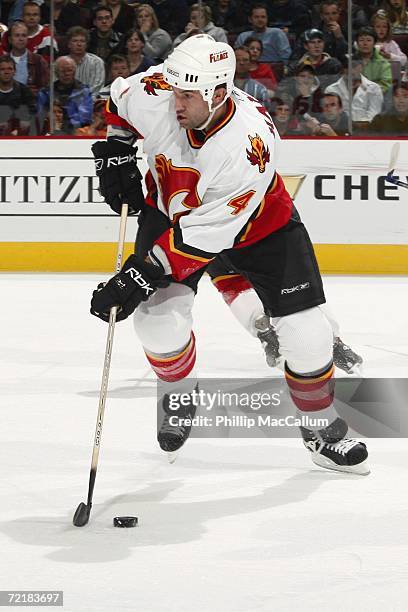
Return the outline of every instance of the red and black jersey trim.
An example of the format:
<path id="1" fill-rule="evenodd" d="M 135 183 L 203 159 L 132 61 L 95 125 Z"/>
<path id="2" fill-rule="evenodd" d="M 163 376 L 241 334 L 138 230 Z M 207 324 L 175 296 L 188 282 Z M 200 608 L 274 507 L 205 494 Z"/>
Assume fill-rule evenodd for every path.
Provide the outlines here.
<path id="1" fill-rule="evenodd" d="M 107 125 L 111 125 L 117 127 L 130 131 L 135 134 L 139 138 L 143 138 L 143 135 L 139 133 L 137 129 L 135 128 L 125 120 L 118 115 L 118 109 L 116 105 L 110 97 L 106 104 L 105 113 Z"/>
<path id="2" fill-rule="evenodd" d="M 283 227 L 291 219 L 293 208 L 293 203 L 286 189 L 283 181 L 279 174 L 275 173 L 273 178 L 264 197 L 243 228 L 239 232 L 234 241 L 234 248 L 243 248 L 261 240 L 267 236 Z"/>
<path id="3" fill-rule="evenodd" d="M 164 232 L 158 239 L 155 244 L 159 245 L 165 252 L 171 268 L 173 278 L 178 281 L 183 280 L 198 270 L 208 265 L 212 259 L 216 257 L 217 253 L 207 252 L 191 246 L 183 242 L 182 232 L 178 224 Z"/>
<path id="4" fill-rule="evenodd" d="M 223 128 L 230 122 L 236 111 L 236 106 L 234 102 L 231 98 L 228 98 L 226 102 L 226 114 L 220 119 L 218 123 L 214 125 L 211 129 L 206 132 L 202 130 L 198 130 L 194 129 L 186 131 L 188 140 L 191 147 L 196 149 L 201 148 L 206 141 L 212 136 Z"/>
<path id="5" fill-rule="evenodd" d="M 173 227 L 174 233 L 174 245 L 178 250 L 183 252 L 184 254 L 203 259 L 210 260 L 214 258 L 218 254 L 216 253 L 201 250 L 195 247 L 193 247 L 183 242 L 182 230 L 177 222 Z"/>
<path id="6" fill-rule="evenodd" d="M 152 173 L 149 168 L 145 175 L 144 181 L 145 181 L 146 188 L 147 194 L 146 192 L 145 200 L 146 204 L 147 204 L 153 208 L 157 208 L 158 195 L 157 186 Z"/>

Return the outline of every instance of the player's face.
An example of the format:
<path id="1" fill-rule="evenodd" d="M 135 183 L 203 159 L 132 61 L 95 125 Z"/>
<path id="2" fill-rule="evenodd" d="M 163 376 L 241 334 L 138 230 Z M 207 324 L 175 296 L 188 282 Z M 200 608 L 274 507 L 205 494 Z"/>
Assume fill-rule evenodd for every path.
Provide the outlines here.
<path id="1" fill-rule="evenodd" d="M 402 7 L 402 0 L 389 0 L 392 7 L 397 8 L 397 9 Z"/>
<path id="2" fill-rule="evenodd" d="M 207 119 L 209 115 L 209 110 L 207 102 L 205 102 L 200 92 L 198 91 L 182 90 L 173 86 L 173 91 L 175 102 L 175 109 L 177 121 L 178 121 L 180 126 L 186 129 L 193 129 L 203 124 Z"/>
<path id="3" fill-rule="evenodd" d="M 35 27 L 40 21 L 40 10 L 38 6 L 38 8 L 30 6 L 28 6 L 24 8 L 23 13 L 23 20 L 27 27 Z"/>

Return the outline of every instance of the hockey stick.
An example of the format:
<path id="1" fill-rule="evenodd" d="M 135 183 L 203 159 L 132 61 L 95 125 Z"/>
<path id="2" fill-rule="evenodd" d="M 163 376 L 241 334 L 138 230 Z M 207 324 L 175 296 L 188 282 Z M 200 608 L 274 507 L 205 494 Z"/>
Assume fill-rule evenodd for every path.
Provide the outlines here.
<path id="1" fill-rule="evenodd" d="M 103 371 L 99 399 L 99 403 L 92 456 L 91 466 L 89 480 L 87 503 L 81 502 L 76 509 L 73 519 L 74 526 L 81 527 L 88 523 L 90 516 L 99 455 L 102 430 L 110 367 L 113 342 L 114 330 L 116 321 L 117 307 L 113 306 L 110 311 L 109 324 L 104 361 Z M 128 204 L 123 203 L 121 213 L 120 225 L 115 274 L 120 272 L 122 264 L 128 209 Z"/>
<path id="2" fill-rule="evenodd" d="M 399 154 L 400 144 L 399 142 L 395 142 L 391 150 L 391 155 L 386 177 L 385 180 L 395 185 L 403 187 L 408 189 L 408 183 L 399 180 L 394 174 L 395 169 L 397 164 Z"/>

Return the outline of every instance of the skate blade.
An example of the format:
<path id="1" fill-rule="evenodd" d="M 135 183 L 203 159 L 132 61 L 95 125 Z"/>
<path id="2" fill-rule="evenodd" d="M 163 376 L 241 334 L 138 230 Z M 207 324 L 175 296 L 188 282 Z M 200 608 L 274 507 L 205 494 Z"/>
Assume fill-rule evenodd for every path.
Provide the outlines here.
<path id="1" fill-rule="evenodd" d="M 178 451 L 174 451 L 170 452 L 167 452 L 167 458 L 169 463 L 172 464 L 176 461 L 178 455 Z"/>
<path id="2" fill-rule="evenodd" d="M 335 471 L 360 475 L 366 475 L 370 474 L 370 470 L 368 466 L 368 461 L 366 460 L 356 465 L 352 466 L 342 466 L 338 465 L 331 461 L 329 459 L 318 453 L 311 454 L 311 457 L 313 462 L 320 467 L 333 471 Z"/>
<path id="3" fill-rule="evenodd" d="M 363 369 L 362 364 L 358 364 L 357 362 L 349 371 L 348 374 L 354 376 L 361 378 L 363 378 Z"/>

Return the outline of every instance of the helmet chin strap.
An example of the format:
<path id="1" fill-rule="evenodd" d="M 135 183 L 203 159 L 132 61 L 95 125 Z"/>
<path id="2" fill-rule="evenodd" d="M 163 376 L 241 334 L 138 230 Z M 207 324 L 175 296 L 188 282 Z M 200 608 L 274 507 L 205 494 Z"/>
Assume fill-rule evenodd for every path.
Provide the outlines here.
<path id="1" fill-rule="evenodd" d="M 212 101 L 208 100 L 207 99 L 207 103 L 209 108 L 209 115 L 205 122 L 201 125 L 194 129 L 201 130 L 202 130 L 206 128 L 212 120 L 216 111 L 217 110 L 223 105 L 227 98 L 225 96 L 224 98 L 218 105 L 213 108 L 212 105 Z"/>

